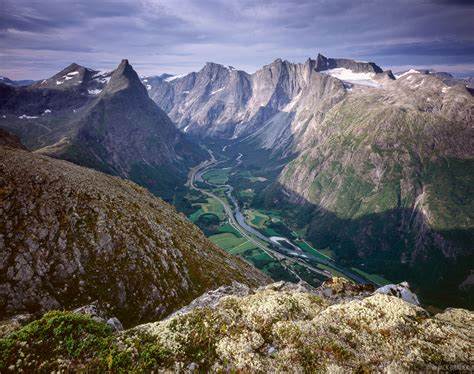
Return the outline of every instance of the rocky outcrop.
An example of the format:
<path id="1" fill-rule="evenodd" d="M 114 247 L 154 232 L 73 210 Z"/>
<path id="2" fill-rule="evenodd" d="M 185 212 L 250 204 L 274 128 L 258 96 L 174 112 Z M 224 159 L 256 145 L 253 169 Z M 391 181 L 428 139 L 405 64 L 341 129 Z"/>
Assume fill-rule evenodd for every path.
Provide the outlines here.
<path id="1" fill-rule="evenodd" d="M 355 73 L 383 73 L 383 71 L 378 65 L 373 62 L 362 62 L 356 61 L 349 59 L 342 59 L 328 58 L 322 55 L 323 54 L 318 54 L 315 67 L 316 71 L 323 71 L 331 69 L 340 68 L 345 68 L 350 70 Z"/>
<path id="2" fill-rule="evenodd" d="M 0 280 L 0 316 L 4 317 L 21 313 L 38 313 L 53 309 L 72 308 L 88 304 L 96 300 L 110 315 L 115 316 L 126 326 L 168 315 L 207 290 L 236 281 L 252 286 L 264 284 L 268 278 L 243 261 L 221 250 L 204 237 L 201 231 L 170 206 L 135 184 L 63 161 L 31 153 L 8 144 L 11 140 L 1 141 L 0 164 Z"/>
<path id="3" fill-rule="evenodd" d="M 137 326 L 129 330 L 114 334 L 108 333 L 96 322 L 65 313 L 50 313 L 0 342 L 0 352 L 4 358 L 3 369 L 8 368 L 13 371 L 46 367 L 50 370 L 66 369 L 70 372 L 94 370 L 103 372 L 130 371 L 215 372 L 224 371 L 301 373 L 306 372 L 365 372 L 396 373 L 428 371 L 470 371 L 472 367 L 474 316 L 472 312 L 461 309 L 450 309 L 432 316 L 422 308 L 394 296 L 377 293 L 368 296 L 363 289 L 358 295 L 355 285 L 334 278 L 326 285 L 351 298 L 341 299 L 326 298 L 321 289 L 312 289 L 305 286 L 279 283 L 253 290 L 238 284 L 203 295 L 182 312 L 162 321 Z M 79 338 L 86 339 L 95 345 L 75 345 Z M 209 295 L 220 295 L 216 303 L 216 298 Z M 68 340 L 61 337 L 68 333 Z M 71 334 L 70 326 L 76 327 Z"/>

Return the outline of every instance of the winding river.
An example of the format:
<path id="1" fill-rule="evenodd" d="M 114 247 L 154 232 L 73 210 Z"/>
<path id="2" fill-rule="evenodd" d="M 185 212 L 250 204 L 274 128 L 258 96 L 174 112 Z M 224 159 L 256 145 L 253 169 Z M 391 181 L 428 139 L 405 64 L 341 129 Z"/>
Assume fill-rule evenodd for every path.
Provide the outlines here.
<path id="1" fill-rule="evenodd" d="M 216 160 L 212 151 L 208 149 L 211 159 L 204 162 L 194 168 L 190 171 L 187 184 L 189 188 L 197 190 L 202 193 L 215 199 L 222 205 L 229 220 L 229 224 L 235 228 L 241 235 L 274 258 L 288 258 L 293 260 L 313 271 L 331 277 L 330 272 L 316 268 L 317 263 L 325 265 L 343 274 L 347 277 L 358 283 L 368 283 L 369 281 L 355 273 L 339 266 L 333 260 L 318 258 L 301 250 L 291 250 L 282 245 L 277 241 L 266 236 L 245 222 L 245 218 L 240 209 L 238 202 L 233 194 L 234 189 L 232 185 L 226 184 L 218 185 L 203 181 L 202 176 L 205 172 L 212 170 L 220 170 L 216 166 L 223 161 Z M 212 187 L 226 188 L 225 193 L 228 199 L 231 203 L 232 207 L 222 198 L 207 190 L 196 186 L 195 182 L 203 182 Z M 239 153 L 238 157 L 235 159 L 236 163 L 233 168 L 237 167 L 241 164 L 243 155 Z M 282 237 L 278 240 L 284 240 L 294 247 L 300 249 L 290 239 Z M 253 238 L 254 236 L 268 245 L 263 245 Z M 311 263 L 314 263 L 314 267 Z"/>

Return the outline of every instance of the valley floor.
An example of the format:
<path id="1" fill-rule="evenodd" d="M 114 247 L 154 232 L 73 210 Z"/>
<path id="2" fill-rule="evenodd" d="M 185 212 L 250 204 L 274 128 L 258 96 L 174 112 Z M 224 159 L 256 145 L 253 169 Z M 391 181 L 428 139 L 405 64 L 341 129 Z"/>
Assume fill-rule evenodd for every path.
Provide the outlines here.
<path id="1" fill-rule="evenodd" d="M 188 215 L 189 219 L 200 227 L 211 241 L 230 253 L 242 257 L 274 279 L 296 282 L 303 280 L 314 286 L 318 286 L 323 281 L 333 276 L 338 276 L 360 283 L 369 283 L 379 286 L 391 283 L 379 275 L 369 274 L 358 268 L 345 268 L 335 262 L 331 257 L 331 252 L 323 249 L 319 250 L 310 245 L 306 240 L 302 231 L 298 233 L 291 229 L 277 210 L 265 210 L 252 204 L 257 189 L 270 179 L 242 167 L 242 159 L 247 156 L 239 152 L 230 153 L 231 143 L 221 147 L 214 147 L 207 149 L 210 157 L 190 171 L 186 185 L 190 190 L 186 198 L 193 209 Z M 232 184 L 230 180 L 245 181 L 244 183 Z"/>

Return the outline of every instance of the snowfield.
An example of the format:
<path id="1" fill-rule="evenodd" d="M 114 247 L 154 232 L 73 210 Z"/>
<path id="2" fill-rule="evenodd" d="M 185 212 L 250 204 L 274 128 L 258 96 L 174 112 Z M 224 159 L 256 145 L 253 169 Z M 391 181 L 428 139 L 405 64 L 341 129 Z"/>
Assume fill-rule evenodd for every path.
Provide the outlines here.
<path id="1" fill-rule="evenodd" d="M 330 70 L 321 71 L 322 74 L 327 74 L 340 80 L 347 83 L 354 84 L 363 85 L 371 87 L 379 88 L 381 85 L 373 79 L 376 74 L 374 73 L 356 73 L 349 69 L 345 68 L 335 68 Z"/>

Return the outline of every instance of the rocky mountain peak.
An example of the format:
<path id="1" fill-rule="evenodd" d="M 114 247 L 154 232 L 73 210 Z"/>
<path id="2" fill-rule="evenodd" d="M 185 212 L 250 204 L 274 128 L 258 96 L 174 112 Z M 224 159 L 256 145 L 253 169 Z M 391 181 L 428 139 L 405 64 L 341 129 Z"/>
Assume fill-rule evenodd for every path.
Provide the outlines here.
<path id="1" fill-rule="evenodd" d="M 127 89 L 133 90 L 143 95 L 147 95 L 146 89 L 141 82 L 139 77 L 127 59 L 123 59 L 114 72 L 111 77 L 110 81 L 105 88 L 103 92 L 105 94 L 109 94 L 118 92 Z"/>
<path id="2" fill-rule="evenodd" d="M 355 73 L 383 73 L 383 69 L 373 62 L 362 62 L 349 59 L 328 58 L 323 55 L 319 53 L 316 60 L 316 71 L 323 71 L 338 68 L 345 68 L 351 70 Z"/>

